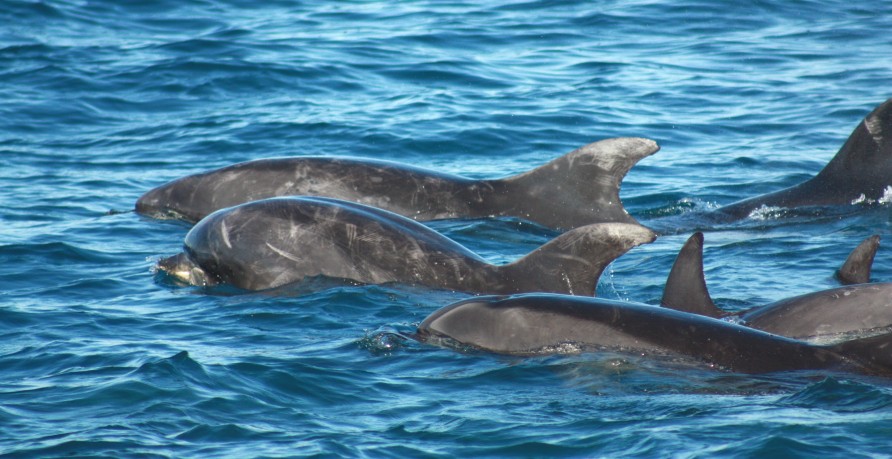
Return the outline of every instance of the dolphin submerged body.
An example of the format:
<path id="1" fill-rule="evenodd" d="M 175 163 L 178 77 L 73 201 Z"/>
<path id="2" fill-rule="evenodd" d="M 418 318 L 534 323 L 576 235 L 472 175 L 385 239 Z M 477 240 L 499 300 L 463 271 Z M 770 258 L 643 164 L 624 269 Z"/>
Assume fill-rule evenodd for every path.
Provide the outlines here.
<path id="1" fill-rule="evenodd" d="M 511 293 L 537 291 L 592 295 L 603 269 L 614 259 L 637 245 L 654 241 L 655 235 L 643 226 L 627 223 L 605 223 L 583 226 L 562 234 L 514 263 L 500 266 L 493 265 L 457 243 L 422 224 L 382 209 L 330 198 L 308 197 L 287 197 L 254 201 L 218 211 L 201 220 L 185 236 L 183 253 L 159 261 L 158 268 L 183 281 L 195 285 L 225 284 L 248 290 L 268 289 L 320 276 L 370 284 L 401 283 L 475 293 Z"/>

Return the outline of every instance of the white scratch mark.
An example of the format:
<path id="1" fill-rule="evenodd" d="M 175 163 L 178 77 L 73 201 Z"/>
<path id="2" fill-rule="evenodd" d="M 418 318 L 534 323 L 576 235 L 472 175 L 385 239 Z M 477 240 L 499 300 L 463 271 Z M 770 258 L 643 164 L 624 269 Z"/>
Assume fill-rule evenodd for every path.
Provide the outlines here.
<path id="1" fill-rule="evenodd" d="M 574 295 L 573 287 L 568 275 L 564 272 L 561 273 L 563 279 L 566 284 L 568 289 L 568 293 L 571 295 Z"/>
<path id="2" fill-rule="evenodd" d="M 872 116 L 865 119 L 864 123 L 866 128 L 873 138 L 878 147 L 880 147 L 882 142 L 883 137 L 882 126 L 882 120 L 876 116 Z"/>
<path id="3" fill-rule="evenodd" d="M 229 231 L 227 226 L 225 220 L 221 220 L 221 232 L 224 244 L 229 248 L 232 249 L 232 245 L 229 238 Z"/>
<path id="4" fill-rule="evenodd" d="M 280 249 L 274 246 L 267 242 L 265 245 L 275 252 L 283 257 L 291 260 L 297 262 L 301 262 L 301 259 L 295 255 Z"/>

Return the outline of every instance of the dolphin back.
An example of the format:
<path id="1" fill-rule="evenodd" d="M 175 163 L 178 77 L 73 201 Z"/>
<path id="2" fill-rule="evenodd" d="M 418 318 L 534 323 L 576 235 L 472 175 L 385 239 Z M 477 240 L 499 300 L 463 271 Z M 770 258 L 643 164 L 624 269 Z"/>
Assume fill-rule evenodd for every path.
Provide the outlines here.
<path id="1" fill-rule="evenodd" d="M 637 354 L 671 355 L 691 359 L 729 370 L 747 373 L 833 368 L 862 369 L 863 363 L 842 355 L 837 349 L 818 346 L 703 316 L 648 305 L 566 295 L 529 294 L 504 297 L 477 297 L 452 304 L 432 313 L 418 327 L 418 339 L 434 344 L 508 354 L 527 355 L 585 351 L 620 350 Z M 853 344 L 850 355 L 856 351 Z"/>
<path id="2" fill-rule="evenodd" d="M 879 335 L 858 339 L 843 342 L 832 347 L 832 350 L 839 354 L 856 361 L 866 367 L 869 372 L 884 375 L 888 375 L 892 374 L 892 331 Z"/>

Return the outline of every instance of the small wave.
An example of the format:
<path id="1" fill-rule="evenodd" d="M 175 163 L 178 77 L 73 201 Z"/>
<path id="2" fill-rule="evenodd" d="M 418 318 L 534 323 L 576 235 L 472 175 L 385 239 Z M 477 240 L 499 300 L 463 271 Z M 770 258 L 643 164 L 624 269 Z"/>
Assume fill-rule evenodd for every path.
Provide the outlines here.
<path id="1" fill-rule="evenodd" d="M 812 384 L 793 394 L 779 399 L 778 404 L 807 408 L 819 408 L 837 412 L 862 413 L 874 411 L 892 407 L 892 394 L 882 390 L 878 387 L 854 381 L 840 380 L 833 377 L 829 377 L 819 382 Z"/>
<path id="2" fill-rule="evenodd" d="M 34 243 L 0 245 L 0 255 L 5 259 L 5 263 L 20 263 L 30 260 L 32 263 L 35 256 L 44 258 L 51 261 L 50 265 L 57 265 L 62 262 L 73 263 L 105 263 L 114 261 L 114 255 L 103 251 L 85 248 L 79 245 L 59 241 L 54 242 Z"/>
<path id="3" fill-rule="evenodd" d="M 357 341 L 359 347 L 368 351 L 373 355 L 378 356 L 388 356 L 408 347 L 414 341 L 413 332 L 402 332 L 395 329 L 387 328 L 389 329 L 380 329 L 367 334 L 361 339 Z"/>

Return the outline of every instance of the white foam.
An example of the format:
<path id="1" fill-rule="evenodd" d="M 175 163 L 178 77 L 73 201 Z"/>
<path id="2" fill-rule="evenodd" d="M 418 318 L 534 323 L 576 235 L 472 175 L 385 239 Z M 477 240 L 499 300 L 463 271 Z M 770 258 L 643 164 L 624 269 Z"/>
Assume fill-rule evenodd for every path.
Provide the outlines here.
<path id="1" fill-rule="evenodd" d="M 759 221 L 774 219 L 784 216 L 784 215 L 788 209 L 776 206 L 768 206 L 764 204 L 750 212 L 748 218 Z"/>
<path id="2" fill-rule="evenodd" d="M 865 194 L 862 193 L 859 197 L 851 201 L 851 205 L 865 204 L 869 205 L 874 204 L 879 204 L 883 205 L 887 204 L 892 203 L 892 186 L 887 186 L 883 191 L 883 195 L 875 200 L 867 198 Z"/>
<path id="3" fill-rule="evenodd" d="M 883 196 L 878 199 L 878 203 L 883 204 L 887 204 L 892 203 L 892 186 L 888 186 L 884 189 Z"/>

